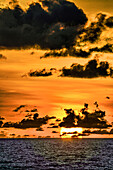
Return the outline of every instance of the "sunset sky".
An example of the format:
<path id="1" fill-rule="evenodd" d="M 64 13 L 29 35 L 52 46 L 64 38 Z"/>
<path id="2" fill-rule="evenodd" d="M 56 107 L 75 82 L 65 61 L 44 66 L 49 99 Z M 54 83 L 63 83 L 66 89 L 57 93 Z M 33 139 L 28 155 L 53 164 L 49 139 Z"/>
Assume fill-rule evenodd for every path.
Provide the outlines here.
<path id="1" fill-rule="evenodd" d="M 14 1 L 1 0 L 0 5 L 1 8 L 0 13 L 0 138 L 11 138 L 13 137 L 18 138 L 31 137 L 29 138 L 46 137 L 60 137 L 64 138 L 71 137 L 75 138 L 100 137 L 113 138 L 113 78 L 113 0 L 76 0 L 71 1 L 61 0 L 45 0 L 35 1 L 31 6 L 32 0 L 31 2 L 27 0 Z"/>

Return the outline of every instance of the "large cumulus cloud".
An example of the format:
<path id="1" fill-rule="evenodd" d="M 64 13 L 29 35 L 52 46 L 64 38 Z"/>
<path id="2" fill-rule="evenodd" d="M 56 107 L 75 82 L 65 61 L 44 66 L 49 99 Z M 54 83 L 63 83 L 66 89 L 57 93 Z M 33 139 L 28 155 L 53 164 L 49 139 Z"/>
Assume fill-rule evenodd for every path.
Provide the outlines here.
<path id="1" fill-rule="evenodd" d="M 95 111 L 91 113 L 88 110 L 88 104 L 85 103 L 84 106 L 84 108 L 82 108 L 79 114 L 77 114 L 73 111 L 75 110 L 69 109 L 65 109 L 67 116 L 63 118 L 63 121 L 58 125 L 61 127 L 69 128 L 74 127 L 91 128 L 101 129 L 105 129 L 109 127 L 112 127 L 112 125 L 110 125 L 107 121 L 106 119 L 105 121 L 105 111 L 100 110 L 98 106 Z"/>
<path id="2" fill-rule="evenodd" d="M 60 50 L 51 50 L 45 53 L 41 58 L 52 57 L 69 57 L 67 56 L 80 57 L 86 58 L 88 57 L 94 52 L 111 53 L 113 53 L 112 35 L 113 21 L 113 16 L 109 16 L 105 14 L 101 13 L 98 13 L 91 23 L 90 21 L 84 28 L 83 28 L 78 31 L 80 32 L 77 32 L 78 36 L 74 45 L 65 49 L 64 48 Z M 71 37 L 68 41 L 68 43 L 70 39 L 70 42 L 72 38 Z M 74 33 L 73 34 L 74 36 Z M 100 44 L 102 45 L 99 45 Z"/>
<path id="3" fill-rule="evenodd" d="M 74 44 L 76 36 L 77 36 L 82 25 L 86 24 L 87 18 L 85 14 L 84 14 L 82 10 L 78 8 L 75 4 L 66 0 L 40 0 L 40 2 L 34 3 L 33 2 L 25 12 L 17 3 L 13 8 L 8 7 L 0 10 L 0 47 L 4 46 L 8 48 L 15 48 L 31 46 L 38 45 L 42 48 L 48 48 L 52 49 L 61 48 L 64 46 L 69 47 Z"/>

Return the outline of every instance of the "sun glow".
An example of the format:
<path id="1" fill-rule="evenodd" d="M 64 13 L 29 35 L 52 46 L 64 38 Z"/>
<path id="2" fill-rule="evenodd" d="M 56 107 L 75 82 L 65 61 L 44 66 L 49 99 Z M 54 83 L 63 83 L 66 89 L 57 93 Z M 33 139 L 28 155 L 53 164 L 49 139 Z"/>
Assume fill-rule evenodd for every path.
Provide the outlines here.
<path id="1" fill-rule="evenodd" d="M 60 132 L 61 138 L 70 138 L 74 135 L 82 133 L 83 129 L 81 128 L 66 128 L 62 127 Z"/>

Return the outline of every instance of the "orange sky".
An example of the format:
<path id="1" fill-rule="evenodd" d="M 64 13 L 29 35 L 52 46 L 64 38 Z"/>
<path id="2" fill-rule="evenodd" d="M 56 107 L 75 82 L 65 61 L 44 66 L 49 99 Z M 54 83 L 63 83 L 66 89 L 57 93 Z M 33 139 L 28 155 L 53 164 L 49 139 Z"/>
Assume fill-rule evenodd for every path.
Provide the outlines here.
<path id="1" fill-rule="evenodd" d="M 78 59 L 72 58 L 68 58 L 64 59 L 62 58 L 52 59 L 54 58 L 48 59 L 39 59 L 40 54 L 42 55 L 43 51 L 36 51 L 32 57 L 32 61 L 30 54 L 32 50 L 19 51 L 11 50 L 11 51 L 6 50 L 0 52 L 7 57 L 6 61 L 2 60 L 0 63 L 1 65 L 0 70 L 1 68 L 1 80 L 0 89 L 3 90 L 3 96 L 1 96 L 1 115 L 5 117 L 7 121 L 19 121 L 23 119 L 26 114 L 25 112 L 20 113 L 16 113 L 12 112 L 18 106 L 23 104 L 27 105 L 28 108 L 32 108 L 36 105 L 38 109 L 40 116 L 43 116 L 47 114 L 51 116 L 56 116 L 62 119 L 62 117 L 66 116 L 64 110 L 66 108 L 72 108 L 78 112 L 82 108 L 84 103 L 89 103 L 89 109 L 94 110 L 95 108 L 93 104 L 97 100 L 101 109 L 106 111 L 107 119 L 109 122 L 113 122 L 113 114 L 112 116 L 113 108 L 112 104 L 113 102 L 113 91 L 112 89 L 113 79 L 109 78 L 84 79 L 76 78 L 63 78 L 55 76 L 51 77 L 44 78 L 44 77 L 40 78 L 36 78 L 22 77 L 21 76 L 26 73 L 31 69 L 35 69 L 41 67 L 51 68 L 51 66 L 55 66 L 59 68 L 65 65 L 69 66 L 74 61 Z M 36 132 L 33 130 L 33 134 L 40 136 L 42 134 L 42 136 L 47 136 L 48 134 L 54 136 L 59 136 L 59 134 L 53 134 L 49 133 L 54 129 L 48 129 L 44 131 L 46 132 Z M 13 129 L 11 132 L 15 133 L 19 135 L 19 133 L 23 134 L 31 134 L 32 130 L 17 130 Z M 80 59 L 81 63 L 87 62 L 84 59 Z M 110 100 L 106 100 L 106 96 L 110 96 Z M 9 129 L 7 133 L 11 131 Z M 53 123 L 54 121 L 49 122 Z"/>
<path id="2" fill-rule="evenodd" d="M 65 108 L 69 109 L 70 108 L 74 109 L 78 113 L 83 106 L 85 102 L 89 104 L 89 108 L 92 112 L 95 108 L 93 104 L 97 100 L 101 109 L 106 111 L 106 118 L 110 123 L 113 122 L 113 79 L 109 78 L 96 78 L 92 79 L 70 78 L 64 78 L 58 77 L 59 72 L 51 77 L 31 78 L 27 76 L 21 77 L 27 74 L 31 70 L 47 68 L 47 69 L 54 68 L 60 69 L 64 66 L 70 67 L 71 63 L 76 63 L 85 64 L 89 59 L 76 58 L 72 57 L 62 58 L 55 58 L 39 59 L 45 52 L 44 50 L 29 49 L 31 50 L 1 50 L 0 54 L 4 55 L 7 59 L 0 60 L 0 87 L 1 91 L 0 100 L 0 116 L 5 117 L 5 121 L 14 121 L 14 122 L 22 120 L 26 114 L 23 109 L 23 112 L 14 113 L 13 110 L 20 105 L 25 104 L 28 108 L 32 108 L 35 106 L 37 106 L 40 117 L 47 115 L 51 116 L 55 116 L 61 119 L 66 115 L 64 111 Z M 30 137 L 36 137 L 40 136 L 44 137 L 48 136 L 55 137 L 59 137 L 61 129 L 48 129 L 46 124 L 44 126 L 44 131 L 42 132 L 37 131 L 34 129 L 29 129 L 23 130 L 11 128 L 0 129 L 0 134 L 4 133 L 7 137 L 11 137 L 10 133 L 11 134 L 16 134 L 15 137 L 19 135 L 22 137 L 27 134 Z M 112 1 L 104 1 L 104 3 L 100 2 L 101 6 L 98 5 L 98 1 L 94 3 L 86 0 L 86 2 L 82 0 L 80 2 L 77 0 L 76 3 L 82 8 L 86 11 L 92 15 L 99 10 L 103 10 L 110 13 L 113 11 L 113 7 L 111 7 L 109 3 L 113 3 Z M 113 54 L 105 54 L 100 57 L 100 59 L 109 61 L 113 67 Z M 89 137 L 103 137 L 102 135 L 92 135 Z M 104 137 L 109 137 L 113 137 L 113 135 L 105 135 Z M 110 96 L 110 100 L 106 100 L 106 96 Z M 50 120 L 49 124 L 50 123 L 54 123 L 54 120 Z M 55 130 L 59 133 L 50 133 Z M 1 2 L 5 3 L 8 1 L 2 0 Z M 34 52 L 33 56 L 30 52 Z M 25 5 L 23 1 L 21 2 Z"/>

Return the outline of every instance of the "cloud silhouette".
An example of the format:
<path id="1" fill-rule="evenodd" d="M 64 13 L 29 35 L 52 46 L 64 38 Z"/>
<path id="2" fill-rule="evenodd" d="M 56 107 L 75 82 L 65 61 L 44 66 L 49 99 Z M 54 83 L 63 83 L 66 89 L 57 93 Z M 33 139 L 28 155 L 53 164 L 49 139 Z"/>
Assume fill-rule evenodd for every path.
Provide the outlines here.
<path id="1" fill-rule="evenodd" d="M 74 132 L 63 132 L 60 136 L 68 135 L 72 135 L 72 137 L 75 136 L 77 137 L 78 136 L 78 132 L 76 131 Z"/>
<path id="2" fill-rule="evenodd" d="M 98 13 L 96 16 L 97 21 L 93 22 L 91 22 L 91 23 L 88 27 L 84 29 L 83 34 L 81 36 L 81 42 L 88 41 L 92 43 L 93 43 L 97 40 L 98 40 L 105 27 L 105 19 L 106 15 L 101 13 Z"/>
<path id="3" fill-rule="evenodd" d="M 5 138 L 7 136 L 3 133 L 0 133 L 0 138 Z"/>
<path id="4" fill-rule="evenodd" d="M 21 138 L 21 135 L 17 135 L 16 139 L 17 138 Z"/>
<path id="5" fill-rule="evenodd" d="M 63 132 L 60 136 L 70 135 L 73 137 L 71 138 L 82 136 L 88 136 L 91 134 L 106 134 L 110 135 L 113 134 L 113 129 L 108 130 L 110 131 L 107 130 L 113 126 L 105 119 L 106 113 L 100 109 L 97 101 L 93 104 L 95 105 L 95 109 L 93 112 L 89 112 L 89 105 L 86 103 L 84 103 L 84 106 L 78 113 L 76 112 L 72 109 L 64 109 L 66 113 L 66 116 L 61 120 L 57 118 L 54 116 L 49 116 L 47 115 L 41 118 L 37 112 L 29 113 L 28 112 L 26 117 L 19 122 L 10 122 L 12 121 L 6 122 L 0 121 L 0 128 L 11 128 L 11 127 L 20 129 L 35 128 L 36 128 L 36 131 L 43 131 L 45 130 L 41 127 L 44 125 L 47 125 L 49 122 L 49 120 L 56 119 L 54 120 L 58 123 L 56 126 L 56 123 L 50 123 L 48 128 L 49 128 L 53 129 L 52 133 L 58 133 L 56 130 L 57 128 L 62 127 L 68 128 L 77 127 L 77 128 L 79 127 L 84 129 L 84 131 L 80 133 L 76 130 L 73 132 Z M 15 134 L 13 134 L 12 137 L 15 137 Z M 31 116 L 28 115 L 31 114 Z M 33 110 L 32 108 L 31 110 Z"/>
<path id="6" fill-rule="evenodd" d="M 75 127 L 75 117 L 76 117 L 73 110 L 71 109 L 65 109 L 65 111 L 67 115 L 68 116 L 64 117 L 62 122 L 60 123 L 59 124 L 60 127 L 64 127 L 68 128 Z"/>
<path id="7" fill-rule="evenodd" d="M 110 134 L 113 134 L 113 129 L 111 129 L 110 132 Z"/>
<path id="8" fill-rule="evenodd" d="M 30 136 L 30 135 L 25 134 L 23 137 L 26 138 Z"/>
<path id="9" fill-rule="evenodd" d="M 90 51 L 92 50 L 86 51 L 84 50 L 80 48 L 81 49 L 79 49 L 75 47 L 71 47 L 67 49 L 56 50 L 52 50 L 48 52 L 46 52 L 42 57 L 41 55 L 40 59 L 44 58 L 53 57 L 58 57 L 56 58 L 61 57 L 69 57 L 70 56 L 83 58 L 87 58 L 92 54 L 90 53 L 94 50 Z"/>
<path id="10" fill-rule="evenodd" d="M 52 131 L 52 133 L 59 133 L 56 131 Z"/>
<path id="11" fill-rule="evenodd" d="M 30 4 L 27 10 L 23 10 L 16 1 L 16 3 L 13 2 L 11 7 L 4 8 L 0 10 L 0 46 L 3 47 L 3 46 L 7 48 L 19 48 L 23 47 L 24 48 L 36 45 L 38 45 L 42 48 L 48 48 L 52 49 L 61 48 L 64 46 L 68 48 L 74 44 L 75 40 L 79 33 L 79 31 L 83 25 L 87 22 L 87 18 L 83 11 L 80 9 L 73 3 L 69 1 L 65 0 L 55 0 L 57 1 L 51 0 L 40 0 L 39 2 Z"/>
<path id="12" fill-rule="evenodd" d="M 26 112 L 31 112 L 28 110 L 28 109 L 24 111 Z"/>
<path id="13" fill-rule="evenodd" d="M 5 118 L 1 116 L 0 115 L 0 120 L 5 120 Z"/>
<path id="14" fill-rule="evenodd" d="M 55 123 L 51 123 L 49 124 L 50 126 L 55 125 Z"/>
<path id="15" fill-rule="evenodd" d="M 58 128 L 58 126 L 56 125 L 54 125 L 49 127 L 47 128 Z"/>
<path id="16" fill-rule="evenodd" d="M 67 49 L 55 50 L 55 49 L 45 53 L 41 58 L 54 57 L 66 57 L 70 56 L 77 57 L 88 58 L 91 54 L 91 53 L 95 51 L 98 52 L 103 52 L 107 53 L 108 52 L 113 53 L 113 45 L 107 42 L 107 44 L 102 47 L 99 48 L 95 42 L 99 40 L 101 40 L 101 35 L 104 31 L 108 29 L 107 27 L 112 28 L 113 26 L 113 16 L 109 17 L 105 14 L 101 13 L 98 13 L 95 18 L 95 21 L 91 22 L 90 24 L 83 28 L 81 28 L 78 34 L 77 41 L 78 42 L 73 45 L 75 46 L 71 45 L 72 46 L 65 48 Z M 95 44 L 95 47 L 88 50 L 86 50 L 85 51 L 84 46 L 88 47 L 87 42 L 93 44 L 91 43 Z"/>
<path id="17" fill-rule="evenodd" d="M 11 137 L 15 137 L 17 135 L 13 133 L 14 134 L 10 134 Z"/>
<path id="18" fill-rule="evenodd" d="M 106 96 L 106 99 L 110 99 L 110 97 L 108 96 Z"/>
<path id="19" fill-rule="evenodd" d="M 105 22 L 106 26 L 112 28 L 113 28 L 113 16 L 112 16 L 108 18 L 107 18 Z"/>
<path id="20" fill-rule="evenodd" d="M 29 112 L 37 112 L 38 110 L 34 108 L 35 109 L 33 109 Z"/>
<path id="21" fill-rule="evenodd" d="M 36 120 L 37 120 L 37 119 L 39 115 L 40 114 L 36 113 L 33 115 L 33 119 Z M 36 110 L 37 110 L 37 109 L 36 108 Z"/>
<path id="22" fill-rule="evenodd" d="M 104 47 L 98 48 L 99 47 L 92 48 L 89 50 L 91 54 L 91 52 L 96 52 L 94 51 L 98 52 L 111 53 L 113 53 L 113 44 L 110 44 L 108 43 L 103 46 Z"/>
<path id="23" fill-rule="evenodd" d="M 0 128 L 2 126 L 3 122 L 4 121 L 0 121 Z"/>
<path id="24" fill-rule="evenodd" d="M 103 134 L 101 135 L 106 134 L 110 134 L 108 135 L 113 134 L 113 129 L 109 130 L 111 131 L 105 130 L 91 130 L 93 131 L 89 130 L 85 130 L 84 129 L 83 134 Z"/>
<path id="25" fill-rule="evenodd" d="M 97 130 L 93 130 L 87 129 L 89 130 L 85 130 L 81 133 L 76 132 L 78 131 L 70 132 L 64 132 L 59 136 L 71 135 L 72 138 L 77 138 L 81 136 L 88 136 L 92 134 L 107 135 L 105 134 L 110 135 L 112 135 L 113 133 L 113 129 L 109 130 L 111 131 L 105 130 L 99 130 L 101 129 Z"/>
<path id="26" fill-rule="evenodd" d="M 7 57 L 3 56 L 5 55 L 0 54 L 0 59 L 7 59 Z"/>
<path id="27" fill-rule="evenodd" d="M 60 123 L 59 124 L 60 128 L 61 127 L 69 128 L 74 127 L 90 128 L 105 129 L 109 127 L 112 127 L 112 125 L 111 125 L 104 119 L 105 115 L 105 111 L 103 111 L 98 108 L 93 112 L 92 113 L 88 112 L 88 104 L 85 103 L 84 106 L 85 107 L 81 109 L 80 114 L 75 114 L 74 110 L 70 109 L 65 109 L 65 111 L 67 115 L 68 116 L 64 117 L 62 122 Z"/>
<path id="28" fill-rule="evenodd" d="M 42 127 L 40 127 L 35 130 L 37 131 L 44 131 Z"/>
<path id="29" fill-rule="evenodd" d="M 76 64 L 78 63 L 73 63 L 70 68 L 63 67 L 62 69 L 62 73 L 61 76 L 66 77 L 73 77 L 88 78 L 102 77 L 106 77 L 108 76 L 113 77 L 113 71 L 112 67 L 110 67 L 108 62 L 106 61 L 97 62 L 99 61 L 95 59 L 88 61 L 88 63 L 84 65 Z"/>
<path id="30" fill-rule="evenodd" d="M 60 119 L 56 119 L 56 122 L 60 122 L 62 120 Z"/>
<path id="31" fill-rule="evenodd" d="M 13 112 L 17 112 L 22 108 L 26 106 L 27 105 L 20 105 L 20 106 L 13 110 Z"/>
<path id="32" fill-rule="evenodd" d="M 31 77 L 41 77 L 39 76 L 45 77 L 53 75 L 52 74 L 52 72 L 51 71 L 47 72 L 46 69 L 44 69 L 37 71 L 38 70 L 34 71 L 31 71 L 27 74 Z"/>
<path id="33" fill-rule="evenodd" d="M 24 119 L 19 122 L 13 122 L 9 121 L 11 122 L 7 122 L 3 123 L 1 120 L 1 125 L 0 127 L 7 128 L 5 127 L 9 128 L 12 127 L 20 129 L 33 128 L 38 128 L 35 130 L 40 131 L 42 131 L 43 130 L 41 126 L 47 124 L 49 120 L 57 118 L 53 116 L 49 116 L 47 115 L 43 117 L 39 117 L 39 114 L 38 113 L 34 113 L 33 115 L 29 117 L 28 115 L 27 118 L 28 119 Z"/>
<path id="34" fill-rule="evenodd" d="M 47 52 L 42 56 L 41 55 L 40 59 L 44 58 L 53 57 L 58 57 L 56 58 L 61 57 L 67 57 L 71 56 L 72 57 L 87 58 L 93 53 L 91 52 L 100 52 L 109 53 L 113 53 L 113 44 L 108 43 L 103 46 L 99 48 L 99 47 L 90 48 L 90 49 L 86 51 L 81 48 L 75 47 L 74 46 L 67 49 L 56 50 L 52 50 Z"/>

